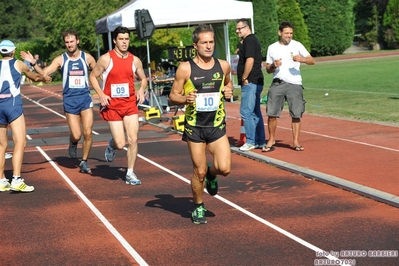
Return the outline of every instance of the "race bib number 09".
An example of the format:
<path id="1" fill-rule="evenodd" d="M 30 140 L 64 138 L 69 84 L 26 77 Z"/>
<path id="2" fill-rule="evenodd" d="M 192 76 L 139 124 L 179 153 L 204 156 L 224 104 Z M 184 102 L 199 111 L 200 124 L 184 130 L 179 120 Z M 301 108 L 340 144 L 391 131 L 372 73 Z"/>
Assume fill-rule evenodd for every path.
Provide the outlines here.
<path id="1" fill-rule="evenodd" d="M 218 92 L 214 92 L 216 93 L 201 93 L 197 94 L 196 103 L 196 111 L 203 112 L 208 112 L 215 111 L 218 109 L 220 97 L 220 93 Z"/>
<path id="2" fill-rule="evenodd" d="M 114 98 L 119 98 L 128 97 L 130 96 L 129 91 L 129 85 L 128 83 L 125 83 L 121 84 L 111 84 L 111 96 Z"/>

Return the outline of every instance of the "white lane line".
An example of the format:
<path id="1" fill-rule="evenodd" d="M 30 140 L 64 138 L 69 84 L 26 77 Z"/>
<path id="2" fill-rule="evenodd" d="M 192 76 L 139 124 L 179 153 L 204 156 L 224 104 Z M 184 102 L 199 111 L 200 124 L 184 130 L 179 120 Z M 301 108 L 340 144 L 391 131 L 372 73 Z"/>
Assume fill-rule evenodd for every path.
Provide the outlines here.
<path id="1" fill-rule="evenodd" d="M 32 99 L 21 93 L 21 97 L 22 96 L 26 99 L 43 108 L 65 119 L 67 118 L 63 115 L 47 107 Z M 99 133 L 93 130 L 92 133 L 96 135 L 100 135 Z"/>
<path id="2" fill-rule="evenodd" d="M 332 136 L 309 131 L 301 130 L 301 133 L 305 133 L 322 137 L 338 140 L 352 143 L 357 144 L 383 149 L 396 152 L 399 152 L 399 149 L 396 149 L 368 143 L 364 142 L 357 141 L 341 138 Z M 292 130 L 291 128 L 281 127 L 283 126 L 277 126 L 278 128 L 286 130 Z M 228 116 L 228 118 L 234 119 L 236 120 L 240 120 L 240 118 L 234 117 L 232 116 Z M 267 126 L 267 124 L 263 124 L 266 126 Z"/>
<path id="3" fill-rule="evenodd" d="M 62 117 L 62 118 L 66 119 L 67 118 L 63 115 L 43 105 L 32 99 L 21 93 L 21 97 L 22 96 L 28 100 L 45 109 L 57 115 L 58 116 Z"/>
<path id="4" fill-rule="evenodd" d="M 215 198 L 216 198 L 237 210 L 262 223 L 267 226 L 275 230 L 289 238 L 308 248 L 325 257 L 331 260 L 338 261 L 343 261 L 338 258 L 323 250 L 296 236 L 264 219 L 248 211 L 234 203 L 216 194 Z M 166 172 L 172 175 L 189 184 L 190 184 L 190 180 L 189 180 L 182 176 L 174 172 L 151 160 L 139 154 L 138 153 L 138 157 L 157 167 Z M 349 265 L 351 264 L 339 263 L 337 264 L 342 265 Z M 207 193 L 206 189 L 203 191 Z M 127 150 L 126 146 L 124 149 Z"/>
<path id="5" fill-rule="evenodd" d="M 38 145 L 36 148 L 54 168 L 69 185 L 72 189 L 83 201 L 90 209 L 100 220 L 105 226 L 115 237 L 135 260 L 138 264 L 144 266 L 148 265 L 144 260 L 112 225 L 104 216 L 91 202 L 78 188 L 68 177 L 51 159 Z"/>

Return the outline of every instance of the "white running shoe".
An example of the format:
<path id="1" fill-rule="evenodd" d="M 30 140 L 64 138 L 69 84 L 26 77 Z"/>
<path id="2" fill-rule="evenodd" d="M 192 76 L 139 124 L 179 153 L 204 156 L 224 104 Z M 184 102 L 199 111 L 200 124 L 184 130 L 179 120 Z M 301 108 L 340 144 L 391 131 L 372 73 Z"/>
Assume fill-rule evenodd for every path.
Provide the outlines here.
<path id="1" fill-rule="evenodd" d="M 18 178 L 19 179 L 15 179 L 13 178 L 11 183 L 10 190 L 14 191 L 23 192 L 30 192 L 34 191 L 34 187 L 33 186 L 29 186 L 24 183 L 24 179 Z"/>
<path id="2" fill-rule="evenodd" d="M 125 183 L 131 185 L 140 185 L 141 183 L 141 182 L 134 173 L 130 173 L 132 174 L 126 174 L 126 179 Z"/>
<path id="3" fill-rule="evenodd" d="M 251 151 L 249 150 L 255 149 L 255 145 L 249 144 L 250 143 L 246 143 L 238 149 L 241 151 Z"/>
<path id="4" fill-rule="evenodd" d="M 4 178 L 2 179 L 0 179 L 0 192 L 10 191 L 8 190 L 10 190 L 10 186 L 11 186 L 9 182 L 8 183 L 8 179 Z"/>

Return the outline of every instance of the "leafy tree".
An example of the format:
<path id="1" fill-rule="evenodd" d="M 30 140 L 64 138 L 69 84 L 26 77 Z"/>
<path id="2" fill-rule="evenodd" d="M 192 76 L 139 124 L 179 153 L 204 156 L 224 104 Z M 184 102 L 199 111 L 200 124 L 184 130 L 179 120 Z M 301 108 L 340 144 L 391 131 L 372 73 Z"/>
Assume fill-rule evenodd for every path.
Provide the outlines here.
<path id="1" fill-rule="evenodd" d="M 97 50 L 97 40 L 95 30 L 95 21 L 127 3 L 126 0 L 103 0 L 94 2 L 90 1 L 70 0 L 48 0 L 44 1 L 40 0 L 31 0 L 32 5 L 38 12 L 36 18 L 42 21 L 45 31 L 46 44 L 54 50 L 64 46 L 64 42 L 62 39 L 62 32 L 68 29 L 74 29 L 80 34 L 80 49 L 93 53 Z"/>
<path id="2" fill-rule="evenodd" d="M 371 30 L 369 32 L 365 33 L 365 38 L 368 43 L 371 47 L 373 47 L 378 44 L 378 39 L 379 23 L 380 19 L 378 13 L 377 7 L 375 5 L 373 8 L 372 16 L 368 18 L 367 25 L 372 26 Z"/>
<path id="3" fill-rule="evenodd" d="M 389 48 L 393 48 L 395 49 L 399 48 L 399 0 L 390 0 L 383 17 L 384 34 L 384 38 Z"/>
<path id="4" fill-rule="evenodd" d="M 354 12 L 355 20 L 355 33 L 361 36 L 360 40 L 365 40 L 365 34 L 373 29 L 373 25 L 368 24 L 369 18 L 373 16 L 373 8 L 376 7 L 378 11 L 379 22 L 378 20 L 379 25 L 382 25 L 382 18 L 384 14 L 388 4 L 389 0 L 355 0 Z M 378 35 L 378 43 L 383 43 L 383 36 L 384 34 L 380 28 Z"/>
<path id="5" fill-rule="evenodd" d="M 308 28 L 304 20 L 303 15 L 299 6 L 299 3 L 295 0 L 278 0 L 277 2 L 278 8 L 277 13 L 279 21 L 290 21 L 294 26 L 294 39 L 302 43 L 308 51 L 311 51 L 311 46 L 309 37 L 308 32 Z"/>
<path id="6" fill-rule="evenodd" d="M 309 0 L 299 0 L 300 5 L 304 18 L 309 30 L 309 35 L 312 46 L 311 47 L 311 54 L 314 56 L 320 56 L 342 54 L 346 49 L 352 45 L 354 34 L 354 17 L 352 12 L 354 4 L 353 0 L 321 0 L 317 1 Z"/>
<path id="7" fill-rule="evenodd" d="M 254 0 L 252 1 L 254 13 L 254 21 L 255 33 L 261 44 L 262 53 L 265 57 L 267 50 L 268 46 L 278 40 L 277 32 L 278 30 L 278 26 L 279 22 L 278 21 L 277 12 L 276 8 L 277 0 Z"/>
<path id="8" fill-rule="evenodd" d="M 29 6 L 29 0 L 9 0 L 5 1 L 2 1 L 0 11 L 0 39 L 9 39 L 15 42 L 16 40 L 29 38 L 31 36 L 30 31 L 30 27 L 31 23 L 28 22 L 32 20 L 32 15 Z"/>

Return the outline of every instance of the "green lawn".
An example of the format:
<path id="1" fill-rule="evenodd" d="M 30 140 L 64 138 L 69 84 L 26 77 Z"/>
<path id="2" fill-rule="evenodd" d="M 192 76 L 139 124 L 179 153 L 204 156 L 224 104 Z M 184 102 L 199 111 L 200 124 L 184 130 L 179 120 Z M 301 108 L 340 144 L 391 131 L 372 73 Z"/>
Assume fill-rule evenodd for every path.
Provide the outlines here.
<path id="1" fill-rule="evenodd" d="M 306 101 L 306 113 L 340 117 L 365 121 L 370 121 L 399 124 L 399 56 L 383 57 L 367 59 L 356 59 L 340 61 L 319 62 L 312 66 L 302 65 L 301 68 L 304 89 L 304 97 Z M 272 74 L 265 74 L 265 88 L 261 96 L 267 94 L 267 89 L 271 82 Z M 234 90 L 234 95 L 240 95 L 240 88 Z"/>

